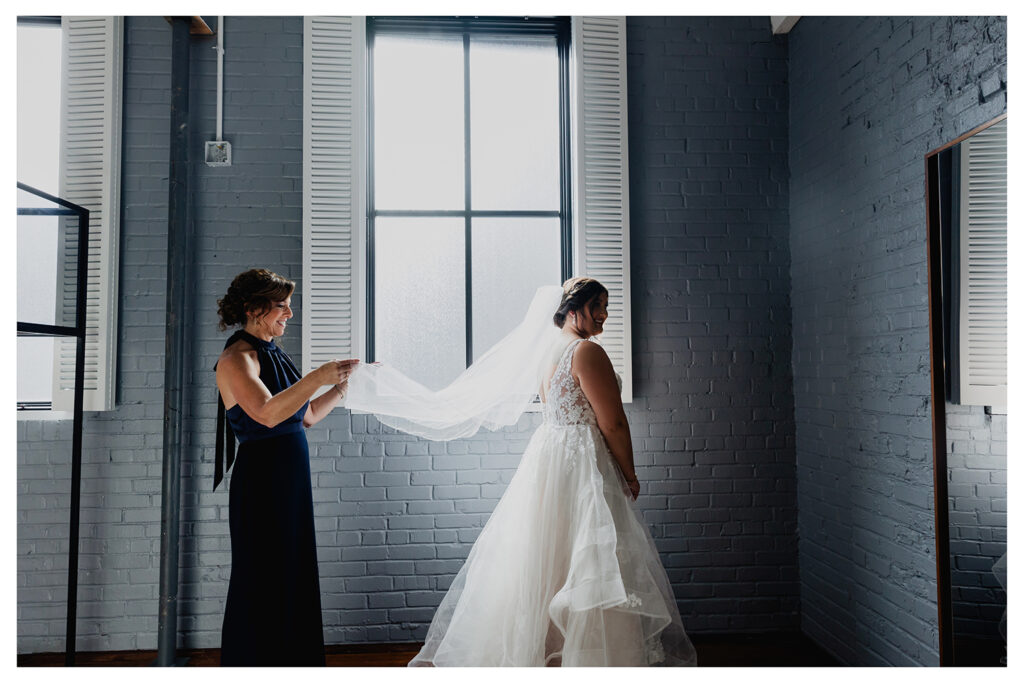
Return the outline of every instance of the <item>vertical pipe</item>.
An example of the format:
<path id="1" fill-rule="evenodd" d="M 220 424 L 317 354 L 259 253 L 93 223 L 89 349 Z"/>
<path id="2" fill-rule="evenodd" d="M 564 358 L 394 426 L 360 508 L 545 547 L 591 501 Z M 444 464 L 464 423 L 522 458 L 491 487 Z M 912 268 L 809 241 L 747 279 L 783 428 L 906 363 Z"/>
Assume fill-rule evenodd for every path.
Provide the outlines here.
<path id="1" fill-rule="evenodd" d="M 85 211 L 79 214 L 75 328 L 76 332 L 76 359 L 73 410 L 72 460 L 67 611 L 65 666 L 74 666 L 76 650 L 77 594 L 78 580 L 80 515 L 82 442 L 84 399 L 84 378 L 85 360 L 89 225 L 89 213 Z"/>
<path id="2" fill-rule="evenodd" d="M 222 141 L 223 99 L 223 62 L 224 20 L 224 16 L 218 16 L 217 31 L 217 106 L 216 137 L 216 141 Z"/>
<path id="3" fill-rule="evenodd" d="M 159 620 L 157 666 L 172 666 L 176 656 L 181 446 L 182 440 L 184 323 L 186 287 L 189 170 L 188 162 L 189 68 L 189 17 L 172 17 L 171 112 L 168 227 L 166 333 L 165 340 L 164 419 Z"/>

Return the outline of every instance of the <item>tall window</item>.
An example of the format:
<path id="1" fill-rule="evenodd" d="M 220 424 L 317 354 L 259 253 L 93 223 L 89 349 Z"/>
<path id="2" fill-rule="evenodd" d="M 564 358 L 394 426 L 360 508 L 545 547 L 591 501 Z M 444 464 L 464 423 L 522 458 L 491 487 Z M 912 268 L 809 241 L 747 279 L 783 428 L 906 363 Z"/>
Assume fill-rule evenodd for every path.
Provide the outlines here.
<path id="1" fill-rule="evenodd" d="M 53 195 L 58 195 L 61 85 L 61 49 L 62 31 L 59 17 L 18 18 L 17 30 L 17 180 Z M 62 325 L 56 319 L 56 295 L 58 240 L 57 216 L 19 216 L 17 220 L 17 321 Z M 50 337 L 19 337 L 17 341 L 17 400 L 19 410 L 49 409 L 53 394 L 54 339 Z M 18 191 L 17 206 L 53 208 L 52 204 L 29 193 Z"/>
<path id="2" fill-rule="evenodd" d="M 570 187 L 568 87 L 568 19 L 539 20 L 404 18 L 367 18 L 369 78 L 367 232 L 368 358 L 386 360 L 430 388 L 441 388 L 507 333 L 522 317 L 537 286 L 559 283 L 570 274 Z"/>

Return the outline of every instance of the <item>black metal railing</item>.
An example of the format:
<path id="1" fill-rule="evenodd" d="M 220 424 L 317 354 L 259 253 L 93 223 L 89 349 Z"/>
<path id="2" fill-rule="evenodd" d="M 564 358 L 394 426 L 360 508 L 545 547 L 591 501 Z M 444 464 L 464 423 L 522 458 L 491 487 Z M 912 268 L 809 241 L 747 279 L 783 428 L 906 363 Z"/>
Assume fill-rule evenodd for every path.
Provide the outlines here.
<path id="1" fill-rule="evenodd" d="M 78 216 L 77 276 L 74 325 L 70 326 L 17 322 L 17 336 L 36 336 L 73 337 L 77 338 L 76 351 L 72 443 L 72 466 L 67 607 L 66 645 L 65 662 L 68 667 L 75 663 L 81 486 L 82 436 L 84 401 L 84 383 L 86 328 L 86 306 L 89 232 L 89 210 L 59 197 L 55 197 L 18 181 L 17 188 L 57 205 L 50 208 L 35 208 L 17 207 L 18 216 Z M 41 404 L 33 403 L 31 407 L 24 405 L 22 409 L 40 409 Z"/>

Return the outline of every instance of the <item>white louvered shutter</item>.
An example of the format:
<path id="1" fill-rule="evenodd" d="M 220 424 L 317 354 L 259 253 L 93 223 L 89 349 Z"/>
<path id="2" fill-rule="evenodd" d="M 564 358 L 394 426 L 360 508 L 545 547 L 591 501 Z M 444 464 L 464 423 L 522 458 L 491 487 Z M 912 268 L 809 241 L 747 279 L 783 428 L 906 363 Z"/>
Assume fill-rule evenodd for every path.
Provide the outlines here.
<path id="1" fill-rule="evenodd" d="M 962 404 L 1006 407 L 1007 400 L 1007 125 L 1005 119 L 963 141 L 961 155 L 960 282 L 960 396 Z"/>
<path id="2" fill-rule="evenodd" d="M 600 339 L 623 383 L 623 402 L 632 402 L 632 367 L 629 251 L 626 38 L 625 17 L 572 17 L 572 53 L 574 69 L 573 100 L 574 149 L 573 169 L 574 203 L 574 274 L 596 278 L 609 289 L 609 320 Z"/>
<path id="3" fill-rule="evenodd" d="M 90 209 L 86 320 L 87 324 L 84 409 L 91 411 L 112 410 L 115 398 L 119 223 L 120 205 L 121 108 L 123 65 L 123 17 L 70 17 L 62 18 L 63 39 L 60 162 L 60 197 Z M 61 324 L 74 325 L 77 254 L 77 219 L 64 219 L 59 248 L 57 319 Z M 55 344 L 54 387 L 52 409 L 66 412 L 73 409 L 76 340 L 60 337 Z"/>
<path id="4" fill-rule="evenodd" d="M 361 278 L 365 257 L 362 243 L 365 199 L 362 181 L 365 133 L 365 19 L 361 17 L 306 17 L 304 27 L 303 292 L 303 322 L 302 361 L 304 374 L 333 358 L 362 357 L 363 342 L 364 296 Z"/>

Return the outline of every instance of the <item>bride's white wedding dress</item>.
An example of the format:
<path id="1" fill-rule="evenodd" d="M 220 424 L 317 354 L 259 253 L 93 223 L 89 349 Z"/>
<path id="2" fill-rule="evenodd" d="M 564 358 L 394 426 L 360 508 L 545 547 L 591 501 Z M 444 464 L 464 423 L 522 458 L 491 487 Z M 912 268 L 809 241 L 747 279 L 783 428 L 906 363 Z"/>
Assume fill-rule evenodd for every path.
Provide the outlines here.
<path id="1" fill-rule="evenodd" d="M 632 507 L 626 483 L 597 426 L 593 409 L 571 374 L 572 359 L 580 340 L 573 341 L 565 348 L 550 381 L 543 422 L 529 442 L 515 474 L 434 616 L 424 646 L 409 666 L 610 666 L 695 665 L 695 652 L 683 628 L 668 579 L 649 532 Z"/>

